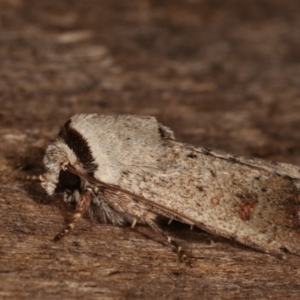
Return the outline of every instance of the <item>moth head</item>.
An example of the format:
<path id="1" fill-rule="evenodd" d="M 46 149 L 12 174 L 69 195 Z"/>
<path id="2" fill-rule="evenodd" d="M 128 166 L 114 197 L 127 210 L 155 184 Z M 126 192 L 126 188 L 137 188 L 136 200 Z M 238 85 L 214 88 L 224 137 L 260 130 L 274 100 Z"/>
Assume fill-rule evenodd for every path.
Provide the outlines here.
<path id="1" fill-rule="evenodd" d="M 62 141 L 58 140 L 53 144 L 46 149 L 46 153 L 44 159 L 44 164 L 46 169 L 46 173 L 40 176 L 41 184 L 48 194 L 51 195 L 55 193 L 63 193 L 65 192 L 69 194 L 73 193 L 75 191 L 80 189 L 81 182 L 80 177 L 72 173 L 67 170 L 67 166 L 72 166 L 81 169 L 80 164 L 77 159 L 73 151 Z"/>

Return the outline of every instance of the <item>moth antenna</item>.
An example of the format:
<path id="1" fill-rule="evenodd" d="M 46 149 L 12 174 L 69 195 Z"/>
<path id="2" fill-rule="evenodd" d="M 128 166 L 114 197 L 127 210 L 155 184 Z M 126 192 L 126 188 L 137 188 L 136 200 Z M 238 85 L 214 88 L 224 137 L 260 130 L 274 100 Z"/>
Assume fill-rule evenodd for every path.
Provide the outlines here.
<path id="1" fill-rule="evenodd" d="M 58 241 L 66 235 L 70 233 L 72 231 L 79 219 L 81 219 L 85 212 L 89 206 L 91 201 L 91 196 L 89 191 L 85 191 L 80 198 L 77 204 L 75 212 L 72 218 L 72 220 L 66 227 L 66 228 L 54 237 L 54 241 L 56 242 Z"/>
<path id="2" fill-rule="evenodd" d="M 173 219 L 174 218 L 170 218 L 168 222 L 168 226 L 169 225 L 172 223 Z"/>
<path id="3" fill-rule="evenodd" d="M 137 219 L 135 218 L 133 221 L 132 226 L 131 224 L 131 228 L 134 228 L 135 227 L 137 223 Z"/>
<path id="4" fill-rule="evenodd" d="M 190 227 L 190 230 L 193 230 L 194 229 L 194 225 L 193 223 Z"/>
<path id="5" fill-rule="evenodd" d="M 186 265 L 191 267 L 191 262 L 187 255 L 185 253 L 181 246 L 179 246 L 177 242 L 171 237 L 166 234 L 156 223 L 151 220 L 147 220 L 147 224 L 155 231 L 164 237 L 165 237 L 169 244 L 173 247 L 176 252 L 178 256 L 179 261 L 184 262 Z"/>
<path id="6" fill-rule="evenodd" d="M 41 176 L 43 175 L 37 175 L 39 176 L 35 175 L 22 175 L 24 176 L 19 176 L 19 178 L 23 180 L 34 181 L 41 181 Z"/>

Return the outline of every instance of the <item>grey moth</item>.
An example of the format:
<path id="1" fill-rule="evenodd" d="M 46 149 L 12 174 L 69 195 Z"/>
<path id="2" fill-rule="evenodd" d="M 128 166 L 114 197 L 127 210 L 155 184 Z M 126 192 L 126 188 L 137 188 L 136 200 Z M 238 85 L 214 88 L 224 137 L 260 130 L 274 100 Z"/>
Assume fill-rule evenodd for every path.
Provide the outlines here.
<path id="1" fill-rule="evenodd" d="M 57 241 L 71 230 L 85 212 L 95 222 L 121 225 L 141 223 L 150 225 L 153 229 L 166 237 L 180 254 L 182 250 L 175 241 L 166 235 L 156 221 L 161 217 L 198 227 L 212 234 L 232 239 L 243 244 L 274 255 L 283 255 L 286 251 L 300 256 L 300 168 L 289 164 L 270 162 L 259 159 L 239 157 L 205 148 L 196 147 L 176 141 L 171 130 L 157 122 L 154 117 L 123 115 L 106 116 L 94 114 L 79 114 L 72 117 L 62 126 L 57 140 L 47 148 L 44 160 L 46 173 L 41 176 L 42 186 L 48 194 L 62 193 L 65 201 L 76 205 L 76 210 L 71 223 L 56 237 Z"/>

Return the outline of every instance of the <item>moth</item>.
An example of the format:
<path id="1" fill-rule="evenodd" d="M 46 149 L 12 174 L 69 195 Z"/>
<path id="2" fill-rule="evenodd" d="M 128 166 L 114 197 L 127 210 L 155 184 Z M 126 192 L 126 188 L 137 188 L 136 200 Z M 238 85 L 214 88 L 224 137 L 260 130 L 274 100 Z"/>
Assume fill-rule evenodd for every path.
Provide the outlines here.
<path id="1" fill-rule="evenodd" d="M 86 213 L 96 222 L 123 226 L 129 224 L 133 227 L 138 223 L 147 224 L 162 235 L 182 254 L 182 250 L 175 241 L 165 233 L 157 223 L 161 217 L 198 227 L 214 235 L 225 237 L 267 253 L 282 256 L 286 251 L 300 256 L 300 168 L 289 164 L 270 162 L 260 159 L 239 157 L 206 148 L 195 147 L 176 141 L 171 130 L 156 121 L 154 117 L 123 115 L 108 116 L 93 114 L 78 114 L 69 119 L 60 129 L 57 140 L 47 148 L 44 160 L 46 171 L 40 178 L 42 186 L 49 195 L 62 193 L 65 202 L 74 204 L 77 208 L 69 225 L 54 239 L 59 240 L 73 229 L 76 222 Z"/>

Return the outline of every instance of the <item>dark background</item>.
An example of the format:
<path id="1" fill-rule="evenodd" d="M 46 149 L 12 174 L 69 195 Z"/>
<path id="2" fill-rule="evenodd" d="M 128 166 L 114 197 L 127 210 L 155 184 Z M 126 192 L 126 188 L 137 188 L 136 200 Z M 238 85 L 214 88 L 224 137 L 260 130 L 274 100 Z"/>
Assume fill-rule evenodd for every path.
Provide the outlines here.
<path id="1" fill-rule="evenodd" d="M 134 230 L 109 226 L 95 226 L 87 220 L 80 222 L 72 235 L 56 245 L 50 240 L 65 224 L 66 209 L 59 199 L 47 197 L 38 183 L 22 181 L 18 176 L 42 173 L 42 158 L 46 146 L 54 140 L 61 125 L 74 113 L 125 114 L 153 115 L 162 123 L 172 128 L 178 140 L 194 144 L 216 148 L 242 155 L 251 155 L 300 165 L 300 96 L 299 92 L 300 72 L 300 1 L 258 0 L 245 1 L 233 0 L 137 1 L 97 0 L 78 1 L 16 0 L 0 0 L 0 240 L 0 298 L 29 299 L 78 298 L 93 299 L 158 298 L 199 299 L 199 295 L 211 299 L 277 299 L 296 298 L 300 291 L 299 258 L 289 255 L 285 261 L 258 252 L 226 240 L 211 236 L 199 230 L 192 232 L 186 227 L 175 224 L 165 229 L 178 238 L 193 259 L 193 267 L 189 268 L 179 263 L 175 255 L 150 228 L 139 226 Z"/>

